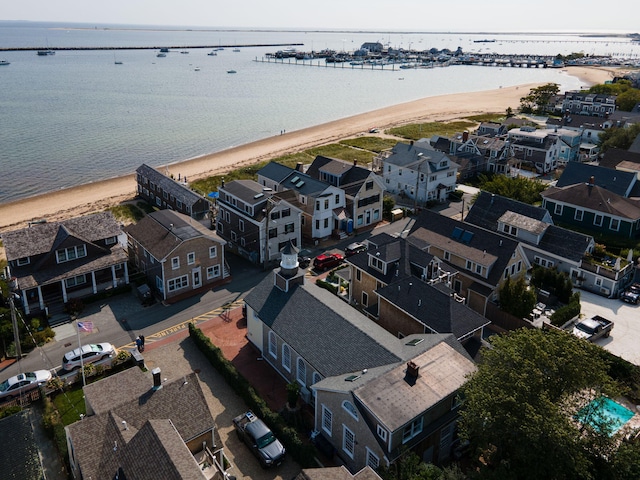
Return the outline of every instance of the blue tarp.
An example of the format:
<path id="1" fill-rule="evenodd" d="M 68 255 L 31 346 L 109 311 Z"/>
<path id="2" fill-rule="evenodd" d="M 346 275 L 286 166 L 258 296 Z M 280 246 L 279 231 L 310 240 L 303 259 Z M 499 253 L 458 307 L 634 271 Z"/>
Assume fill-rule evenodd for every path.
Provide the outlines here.
<path id="1" fill-rule="evenodd" d="M 219 198 L 219 193 L 217 192 L 210 192 L 208 195 L 208 197 L 215 199 Z"/>

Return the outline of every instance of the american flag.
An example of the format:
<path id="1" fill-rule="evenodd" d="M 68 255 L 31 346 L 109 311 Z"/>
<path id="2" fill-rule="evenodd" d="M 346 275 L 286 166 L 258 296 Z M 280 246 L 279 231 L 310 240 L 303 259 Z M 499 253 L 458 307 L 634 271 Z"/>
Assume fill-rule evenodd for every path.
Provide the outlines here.
<path id="1" fill-rule="evenodd" d="M 93 331 L 93 322 L 87 321 L 83 322 L 77 322 L 78 330 L 79 332 L 83 332 L 92 333 Z"/>

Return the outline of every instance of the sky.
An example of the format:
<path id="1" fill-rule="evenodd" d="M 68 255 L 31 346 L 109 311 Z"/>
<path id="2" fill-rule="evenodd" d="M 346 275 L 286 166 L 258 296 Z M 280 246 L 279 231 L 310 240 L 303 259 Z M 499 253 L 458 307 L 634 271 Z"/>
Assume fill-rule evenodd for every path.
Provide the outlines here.
<path id="1" fill-rule="evenodd" d="M 76 23 L 149 25 L 233 28 L 380 30 L 386 31 L 455 32 L 595 32 L 632 33 L 640 31 L 640 23 L 636 14 L 638 0 L 613 0 L 609 2 L 557 0 L 518 1 L 492 0 L 485 2 L 477 0 L 458 0 L 454 2 L 421 0 L 323 0 L 319 1 L 299 0 L 166 0 L 4 0 L 0 9 L 0 20 L 50 21 Z"/>

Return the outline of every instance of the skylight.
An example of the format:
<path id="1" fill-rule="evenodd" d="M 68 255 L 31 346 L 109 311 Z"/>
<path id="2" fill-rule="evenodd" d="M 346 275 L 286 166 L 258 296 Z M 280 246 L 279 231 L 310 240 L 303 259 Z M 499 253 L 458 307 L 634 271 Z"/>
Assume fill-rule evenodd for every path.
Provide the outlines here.
<path id="1" fill-rule="evenodd" d="M 360 375 L 351 375 L 347 377 L 346 376 L 345 381 L 347 381 L 352 382 L 360 378 Z"/>
<path id="2" fill-rule="evenodd" d="M 464 231 L 461 240 L 463 243 L 468 244 L 471 240 L 473 237 L 473 232 L 468 231 Z"/>
<path id="3" fill-rule="evenodd" d="M 296 176 L 293 177 L 290 181 L 290 182 L 294 184 L 300 180 L 300 177 L 296 175 Z"/>
<path id="4" fill-rule="evenodd" d="M 300 180 L 295 186 L 298 188 L 302 187 L 305 183 L 305 181 L 304 180 Z"/>
<path id="5" fill-rule="evenodd" d="M 254 196 L 253 198 L 255 199 L 258 199 L 264 196 L 264 194 L 263 193 L 259 193 L 255 195 Z"/>
<path id="6" fill-rule="evenodd" d="M 411 346 L 415 346 L 423 342 L 425 340 L 422 338 L 416 338 L 406 343 L 406 345 Z"/>

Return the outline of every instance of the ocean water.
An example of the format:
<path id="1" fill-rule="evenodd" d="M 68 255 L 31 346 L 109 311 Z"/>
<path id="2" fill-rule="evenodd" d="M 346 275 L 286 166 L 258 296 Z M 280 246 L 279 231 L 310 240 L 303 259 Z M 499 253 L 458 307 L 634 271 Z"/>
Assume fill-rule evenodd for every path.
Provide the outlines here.
<path id="1" fill-rule="evenodd" d="M 561 35 L 495 35 L 313 31 L 188 30 L 182 27 L 137 30 L 128 27 L 0 22 L 0 48 L 89 47 L 182 47 L 159 59 L 156 50 L 119 50 L 57 51 L 55 56 L 37 56 L 34 51 L 0 51 L 0 58 L 12 63 L 0 69 L 0 203 L 11 201 L 77 185 L 131 173 L 143 162 L 153 166 L 169 164 L 279 134 L 281 130 L 292 131 L 411 100 L 443 94 L 485 90 L 532 82 L 558 82 L 564 90 L 580 88 L 581 82 L 559 70 L 461 66 L 430 69 L 390 71 L 308 67 L 260 63 L 255 60 L 284 47 L 244 47 L 235 53 L 230 45 L 280 44 L 308 51 L 325 49 L 354 50 L 367 41 L 379 41 L 397 47 L 420 49 L 461 47 L 466 51 L 555 54 L 576 51 L 598 54 L 636 55 L 633 45 L 616 37 L 598 39 Z M 227 46 L 215 56 L 206 55 L 216 46 Z M 491 43 L 474 43 L 473 39 L 496 39 Z"/>

